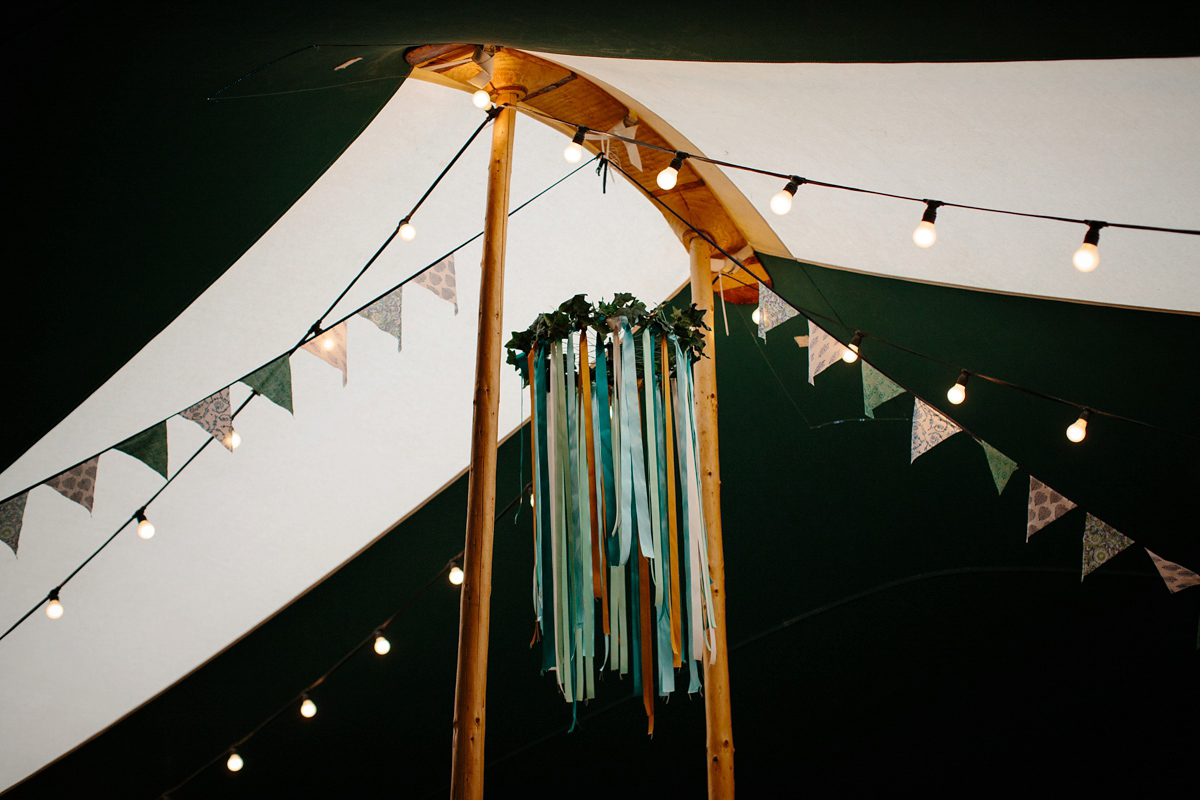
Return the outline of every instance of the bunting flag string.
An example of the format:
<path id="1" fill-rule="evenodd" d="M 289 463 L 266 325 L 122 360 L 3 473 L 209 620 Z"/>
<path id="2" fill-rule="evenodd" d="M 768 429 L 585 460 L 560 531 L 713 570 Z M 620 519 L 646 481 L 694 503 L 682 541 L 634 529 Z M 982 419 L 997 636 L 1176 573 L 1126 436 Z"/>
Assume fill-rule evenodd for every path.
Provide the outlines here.
<path id="1" fill-rule="evenodd" d="M 763 283 L 759 281 L 759 311 L 758 334 L 762 340 L 766 342 L 766 333 L 770 330 L 788 320 L 797 316 L 799 312 Z"/>
<path id="2" fill-rule="evenodd" d="M 676 687 L 675 669 L 688 666 L 688 692 L 700 690 L 700 666 L 713 626 L 691 396 L 691 370 L 703 347 L 701 310 L 647 309 L 628 294 L 619 296 L 594 308 L 581 295 L 538 317 L 528 331 L 515 333 L 508 345 L 509 361 L 524 375 L 532 393 L 534 522 L 533 606 L 543 649 L 543 670 L 552 667 L 565 700 L 573 704 L 596 696 L 596 667 L 632 676 L 632 691 L 642 698 L 652 733 L 655 695 L 668 696 Z"/>
<path id="3" fill-rule="evenodd" d="M 242 379 L 242 382 L 277 405 L 294 414 L 290 360 L 289 356 L 284 355 Z"/>
<path id="4" fill-rule="evenodd" d="M 874 412 L 877 407 L 905 392 L 901 386 L 890 379 L 868 362 L 863 359 L 862 368 L 863 402 L 865 416 L 874 419 Z"/>
<path id="5" fill-rule="evenodd" d="M 124 453 L 142 462 L 165 478 L 168 474 L 168 454 L 167 425 L 165 419 L 157 424 L 115 445 L 113 449 Z"/>
<path id="6" fill-rule="evenodd" d="M 359 315 L 372 322 L 381 330 L 396 338 L 398 352 L 402 350 L 402 297 L 403 287 L 399 287 L 380 300 L 359 312 Z"/>
<path id="7" fill-rule="evenodd" d="M 841 360 L 845 348 L 831 335 L 809 319 L 808 324 L 809 331 L 808 342 L 808 383 L 815 385 L 815 377 L 829 367 Z"/>
<path id="8" fill-rule="evenodd" d="M 98 455 L 46 481 L 44 485 L 54 489 L 65 497 L 81 505 L 91 513 L 93 508 L 99 457 Z"/>
<path id="9" fill-rule="evenodd" d="M 997 488 L 998 494 L 1002 494 L 1006 485 L 1017 468 L 1016 462 L 1006 456 L 986 442 L 978 439 L 977 440 L 985 452 L 989 468 Z"/>
<path id="10" fill-rule="evenodd" d="M 445 258 L 422 272 L 414 280 L 415 284 L 422 286 L 453 305 L 456 315 L 458 310 L 454 255 L 450 254 Z"/>
<path id="11" fill-rule="evenodd" d="M 1133 543 L 1131 539 L 1089 513 L 1086 518 L 1083 540 L 1083 555 L 1081 581 L 1089 574 Z"/>
<path id="12" fill-rule="evenodd" d="M 1027 541 L 1034 534 L 1069 511 L 1075 508 L 1076 504 L 1049 487 L 1039 480 L 1031 475 L 1029 489 L 1027 535 Z"/>
<path id="13" fill-rule="evenodd" d="M 24 512 L 28 496 L 28 491 L 11 499 L 0 505 L 0 541 L 12 549 L 14 556 L 17 552 L 19 539 L 23 523 Z"/>
<path id="14" fill-rule="evenodd" d="M 954 434 L 961 432 L 962 428 L 935 408 L 918 398 L 915 402 L 912 425 L 910 456 L 910 463 L 923 454 Z"/>
<path id="15" fill-rule="evenodd" d="M 1200 585 L 1200 575 L 1178 564 L 1162 558 L 1146 548 L 1146 551 L 1151 558 L 1170 592 L 1174 593 L 1193 586 Z"/>
<path id="16" fill-rule="evenodd" d="M 347 384 L 348 375 L 347 370 L 347 324 L 343 322 L 324 331 L 318 336 L 303 345 L 301 349 L 311 353 L 342 372 L 343 386 Z"/>
<path id="17" fill-rule="evenodd" d="M 234 449 L 232 439 L 233 428 L 232 421 L 232 411 L 228 386 L 180 413 L 180 416 L 198 424 L 231 451 Z"/>

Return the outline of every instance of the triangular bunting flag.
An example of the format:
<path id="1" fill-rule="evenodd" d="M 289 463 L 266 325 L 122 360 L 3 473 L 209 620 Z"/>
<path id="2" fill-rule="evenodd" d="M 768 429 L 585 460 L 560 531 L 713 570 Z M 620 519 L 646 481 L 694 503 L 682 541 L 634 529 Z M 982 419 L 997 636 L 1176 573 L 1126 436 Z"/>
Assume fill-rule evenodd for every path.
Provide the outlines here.
<path id="1" fill-rule="evenodd" d="M 808 352 L 809 366 L 809 383 L 815 385 L 815 376 L 841 359 L 846 348 L 838 342 L 828 333 L 809 320 L 808 324 L 809 330 Z"/>
<path id="2" fill-rule="evenodd" d="M 402 350 L 402 293 L 403 287 L 399 287 L 358 314 L 376 324 L 380 329 L 396 338 L 398 351 Z"/>
<path id="3" fill-rule="evenodd" d="M 1200 575 L 1176 563 L 1165 560 L 1147 549 L 1146 551 L 1152 559 L 1154 563 L 1170 592 L 1174 593 L 1196 585 L 1200 585 Z"/>
<path id="4" fill-rule="evenodd" d="M 1001 494 L 1017 467 L 1016 463 L 984 441 L 979 440 L 979 445 L 984 449 L 989 467 L 998 491 Z"/>
<path id="5" fill-rule="evenodd" d="M 414 279 L 415 283 L 428 289 L 443 299 L 453 304 L 456 315 L 458 311 L 454 256 L 452 254 L 441 261 L 425 270 Z"/>
<path id="6" fill-rule="evenodd" d="M 168 452 L 167 429 L 165 420 L 115 445 L 114 449 L 138 459 L 165 478 L 168 472 Z"/>
<path id="7" fill-rule="evenodd" d="M 0 541 L 11 548 L 16 555 L 18 543 L 23 521 L 23 516 L 28 495 L 27 491 L 0 505 Z"/>
<path id="8" fill-rule="evenodd" d="M 341 371 L 343 375 L 343 387 L 347 382 L 348 377 L 347 366 L 347 323 L 343 322 L 324 332 L 316 338 L 303 345 L 303 349 L 315 355 Z"/>
<path id="9" fill-rule="evenodd" d="M 289 356 L 283 356 L 242 379 L 242 382 L 260 393 L 274 403 L 293 413 L 292 396 L 292 383 Z"/>
<path id="10" fill-rule="evenodd" d="M 1086 518 L 1083 541 L 1082 579 L 1133 543 L 1133 541 L 1110 526 L 1089 513 Z"/>
<path id="11" fill-rule="evenodd" d="M 910 464 L 918 457 L 946 439 L 962 430 L 959 426 L 939 411 L 918 398 L 914 406 L 911 441 Z"/>
<path id="12" fill-rule="evenodd" d="M 230 436 L 233 430 L 229 391 L 228 387 L 212 395 L 180 413 L 182 417 L 198 424 L 224 445 L 228 449 L 232 451 Z"/>
<path id="13" fill-rule="evenodd" d="M 766 340 L 766 332 L 788 320 L 798 315 L 798 312 L 764 284 L 759 281 L 759 313 L 758 334 L 761 339 Z"/>
<path id="14" fill-rule="evenodd" d="M 864 360 L 862 366 L 863 402 L 865 415 L 873 420 L 875 408 L 904 392 L 903 388 L 888 378 Z"/>
<path id="15" fill-rule="evenodd" d="M 54 489 L 67 498 L 82 505 L 91 513 L 93 506 L 99 456 L 98 455 L 48 480 L 43 484 Z"/>
<path id="16" fill-rule="evenodd" d="M 627 156 L 628 166 L 639 172 L 643 170 L 638 146 L 630 142 L 622 142 Z M 629 139 L 636 139 L 638 122 L 628 126 L 622 121 L 614 125 L 608 132 Z M 598 134 L 589 134 L 586 138 L 598 138 L 602 141 L 606 153 L 611 159 L 615 154 L 615 148 L 617 140 L 606 136 L 602 137 Z"/>
<path id="17" fill-rule="evenodd" d="M 1030 475 L 1030 484 L 1028 506 L 1027 541 L 1034 534 L 1075 507 L 1075 504 L 1034 477 Z"/>

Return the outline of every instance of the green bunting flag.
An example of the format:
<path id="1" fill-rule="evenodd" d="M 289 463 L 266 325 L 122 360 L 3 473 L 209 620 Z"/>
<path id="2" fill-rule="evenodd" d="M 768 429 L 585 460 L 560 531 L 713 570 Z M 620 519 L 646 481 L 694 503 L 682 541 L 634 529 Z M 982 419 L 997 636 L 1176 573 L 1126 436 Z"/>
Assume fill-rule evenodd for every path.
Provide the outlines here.
<path id="1" fill-rule="evenodd" d="M 283 356 L 244 378 L 242 382 L 263 395 L 276 404 L 293 413 L 292 396 L 292 384 L 290 362 L 288 356 Z"/>
<path id="2" fill-rule="evenodd" d="M 865 416 L 874 419 L 874 411 L 878 406 L 906 391 L 867 362 L 863 360 L 862 367 L 863 401 Z"/>
<path id="3" fill-rule="evenodd" d="M 978 440 L 985 452 L 988 464 L 999 494 L 1002 494 L 1006 485 L 1017 468 L 1016 463 L 982 440 Z"/>
<path id="4" fill-rule="evenodd" d="M 17 552 L 18 543 L 23 521 L 23 516 L 28 495 L 27 491 L 0 505 L 0 541 L 11 548 L 15 555 Z"/>
<path id="5" fill-rule="evenodd" d="M 1129 538 L 1094 516 L 1087 514 L 1083 539 L 1083 555 L 1081 581 L 1089 574 L 1133 543 Z"/>
<path id="6" fill-rule="evenodd" d="M 382 330 L 396 338 L 398 351 L 402 350 L 402 309 L 403 287 L 399 287 L 372 305 L 359 312 L 359 315 L 369 320 Z"/>
<path id="7" fill-rule="evenodd" d="M 114 449 L 138 459 L 165 478 L 168 476 L 168 452 L 167 425 L 165 420 L 131 437 L 116 445 Z"/>

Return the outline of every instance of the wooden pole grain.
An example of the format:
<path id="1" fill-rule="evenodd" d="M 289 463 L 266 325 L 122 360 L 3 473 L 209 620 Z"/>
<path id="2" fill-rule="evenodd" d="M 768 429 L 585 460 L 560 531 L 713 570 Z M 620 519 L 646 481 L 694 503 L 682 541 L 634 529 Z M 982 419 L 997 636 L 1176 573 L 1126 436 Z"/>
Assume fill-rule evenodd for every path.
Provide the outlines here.
<path id="1" fill-rule="evenodd" d="M 693 234 L 688 241 L 693 302 L 706 312 L 705 319 L 712 329 L 705 331 L 704 357 L 694 367 L 695 409 L 703 508 L 708 540 L 707 552 L 712 592 L 715 629 L 714 657 L 704 662 L 704 688 L 707 741 L 708 797 L 712 800 L 732 800 L 734 796 L 734 767 L 725 606 L 725 583 L 721 516 L 716 369 L 714 303 L 710 262 L 711 247 L 702 237 Z"/>

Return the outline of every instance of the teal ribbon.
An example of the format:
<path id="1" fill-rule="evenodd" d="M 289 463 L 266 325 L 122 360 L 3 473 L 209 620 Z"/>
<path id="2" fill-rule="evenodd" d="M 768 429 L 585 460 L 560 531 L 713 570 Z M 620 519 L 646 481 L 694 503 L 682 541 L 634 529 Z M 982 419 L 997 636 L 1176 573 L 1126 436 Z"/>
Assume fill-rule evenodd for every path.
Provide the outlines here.
<path id="1" fill-rule="evenodd" d="M 539 344 L 535 352 L 533 377 L 537 426 L 533 433 L 536 443 L 535 486 L 535 576 L 536 606 L 542 638 L 542 672 L 555 667 L 555 606 L 553 600 L 554 566 L 550 516 L 551 512 L 548 443 L 546 344 Z M 545 587 L 550 587 L 551 603 L 545 604 Z"/>

